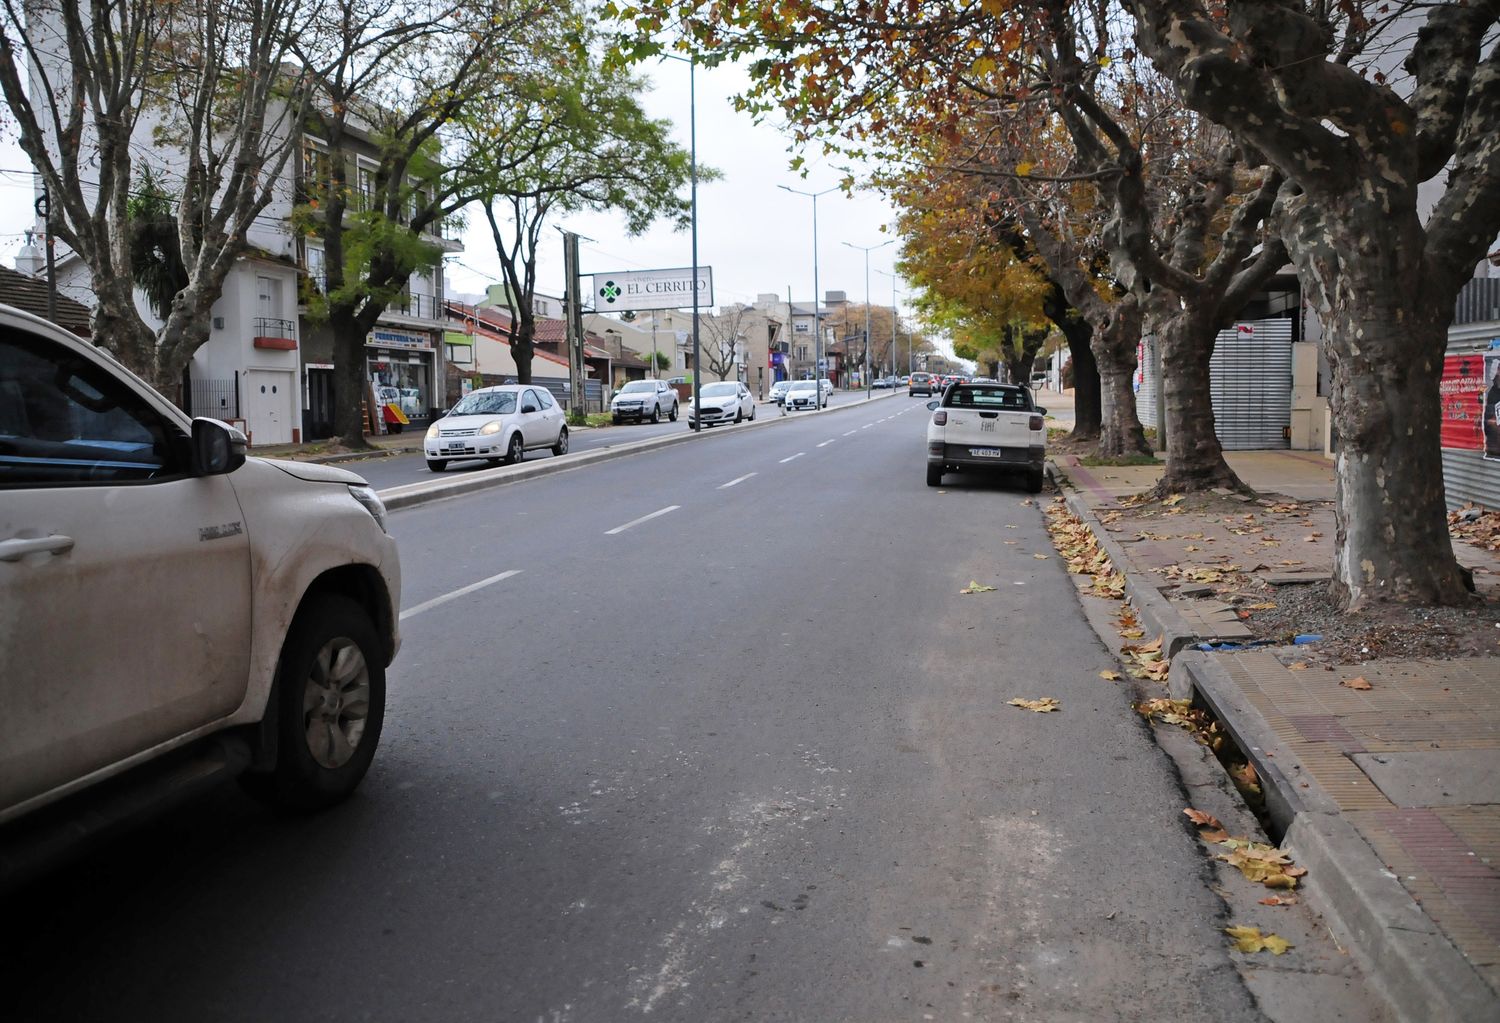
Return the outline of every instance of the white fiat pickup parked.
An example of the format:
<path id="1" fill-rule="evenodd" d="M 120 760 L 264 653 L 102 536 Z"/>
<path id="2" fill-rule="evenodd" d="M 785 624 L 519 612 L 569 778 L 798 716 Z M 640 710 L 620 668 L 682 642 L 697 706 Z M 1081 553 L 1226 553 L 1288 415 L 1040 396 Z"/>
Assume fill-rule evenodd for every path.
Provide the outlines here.
<path id="1" fill-rule="evenodd" d="M 0 305 L 0 890 L 57 863 L 58 853 L 152 808 L 171 803 L 224 777 L 241 775 L 250 790 L 284 804 L 311 810 L 351 793 L 371 762 L 381 732 L 386 667 L 398 651 L 399 561 L 381 501 L 359 476 L 333 467 L 245 457 L 245 437 L 221 421 L 188 418 L 101 349 L 26 312 Z"/>
<path id="2" fill-rule="evenodd" d="M 1009 472 L 1025 474 L 1029 491 L 1039 493 L 1043 486 L 1046 438 L 1044 419 L 1046 410 L 1034 404 L 1030 391 L 1023 386 L 992 383 L 961 383 L 950 386 L 941 397 L 926 404 L 933 413 L 927 429 L 927 485 L 940 486 L 945 472 Z"/>

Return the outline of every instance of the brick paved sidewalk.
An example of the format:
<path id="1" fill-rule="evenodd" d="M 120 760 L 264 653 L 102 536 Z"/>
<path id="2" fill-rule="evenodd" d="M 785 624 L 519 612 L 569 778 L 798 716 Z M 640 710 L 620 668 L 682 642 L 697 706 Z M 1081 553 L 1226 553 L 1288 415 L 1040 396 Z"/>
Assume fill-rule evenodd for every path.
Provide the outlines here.
<path id="1" fill-rule="evenodd" d="M 1309 890 L 1350 904 L 1330 906 L 1376 974 L 1403 991 L 1387 992 L 1402 1015 L 1428 1013 L 1433 1019 L 1500 1019 L 1500 659 L 1373 661 L 1335 668 L 1290 669 L 1286 647 L 1188 655 L 1173 670 L 1174 697 L 1196 692 L 1212 706 L 1258 768 L 1279 829 L 1289 829 L 1299 814 L 1313 822 L 1337 819 L 1353 829 L 1325 828 L 1329 834 L 1354 835 L 1309 876 Z M 1160 466 L 1085 467 L 1070 458 L 1057 468 L 1069 481 L 1068 505 L 1091 525 L 1120 571 L 1145 625 L 1160 632 L 1172 654 L 1205 640 L 1236 642 L 1252 638 L 1231 606 L 1213 599 L 1215 576 L 1234 571 L 1267 581 L 1276 575 L 1326 579 L 1333 556 L 1332 465 L 1314 453 L 1279 451 L 1229 453 L 1226 460 L 1259 493 L 1297 498 L 1297 506 L 1273 497 L 1257 502 L 1221 493 L 1208 509 L 1158 507 L 1148 521 L 1134 516 L 1118 502 L 1155 484 Z M 1500 574 L 1496 554 L 1458 542 L 1461 562 Z M 1358 676 L 1370 685 L 1365 691 L 1340 684 Z"/>

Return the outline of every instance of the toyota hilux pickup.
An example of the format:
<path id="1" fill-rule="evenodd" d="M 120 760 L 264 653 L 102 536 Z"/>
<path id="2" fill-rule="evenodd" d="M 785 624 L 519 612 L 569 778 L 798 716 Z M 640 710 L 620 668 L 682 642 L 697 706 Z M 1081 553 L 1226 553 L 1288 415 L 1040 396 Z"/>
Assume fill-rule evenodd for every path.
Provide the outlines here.
<path id="1" fill-rule="evenodd" d="M 229 777 L 239 776 L 249 790 L 287 807 L 315 810 L 349 795 L 367 771 L 381 732 L 387 667 L 397 653 L 400 574 L 396 542 L 387 534 L 384 505 L 360 477 L 335 467 L 246 457 L 244 435 L 221 421 L 186 416 L 102 349 L 26 312 L 0 304 L 0 890 L 56 865 L 60 853 Z"/>
<path id="2" fill-rule="evenodd" d="M 928 486 L 940 487 L 945 473 L 1006 472 L 1023 474 L 1032 493 L 1040 492 L 1043 486 L 1046 439 L 1044 420 L 1046 410 L 1034 404 L 1030 390 L 1022 386 L 992 383 L 958 383 L 949 386 L 942 397 L 926 404 L 932 415 L 927 430 L 927 460 L 926 479 Z"/>

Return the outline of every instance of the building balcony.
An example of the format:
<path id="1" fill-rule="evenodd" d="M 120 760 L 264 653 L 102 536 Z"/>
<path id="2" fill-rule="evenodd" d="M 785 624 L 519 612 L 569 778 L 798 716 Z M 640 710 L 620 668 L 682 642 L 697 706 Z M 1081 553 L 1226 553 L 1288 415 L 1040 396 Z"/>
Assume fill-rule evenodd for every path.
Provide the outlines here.
<path id="1" fill-rule="evenodd" d="M 255 317 L 252 322 L 252 345 L 258 349 L 292 351 L 297 350 L 296 321 L 288 319 L 261 317 Z"/>

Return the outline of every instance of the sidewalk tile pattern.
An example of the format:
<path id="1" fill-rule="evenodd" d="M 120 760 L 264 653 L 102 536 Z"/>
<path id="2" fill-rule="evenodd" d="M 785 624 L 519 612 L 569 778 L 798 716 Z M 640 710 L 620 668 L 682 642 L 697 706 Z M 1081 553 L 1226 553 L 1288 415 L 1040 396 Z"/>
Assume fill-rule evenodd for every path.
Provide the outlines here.
<path id="1" fill-rule="evenodd" d="M 1258 709 L 1304 773 L 1326 793 L 1428 915 L 1496 991 L 1500 993 L 1500 777 L 1496 778 L 1495 802 L 1474 807 L 1396 807 L 1350 756 L 1366 752 L 1389 753 L 1500 748 L 1500 661 L 1486 659 L 1457 662 L 1376 662 L 1335 670 L 1288 671 L 1270 652 L 1255 651 L 1221 657 L 1220 662 L 1247 700 Z M 1373 685 L 1369 691 L 1355 691 L 1339 684 L 1360 675 Z"/>
<path id="2" fill-rule="evenodd" d="M 1500 751 L 1500 659 L 1391 662 L 1376 661 L 1329 671 L 1315 664 L 1294 673 L 1269 651 L 1258 649 L 1216 657 L 1246 701 L 1258 711 L 1280 744 L 1277 763 L 1290 783 L 1320 790 L 1324 799 L 1307 798 L 1310 805 L 1331 805 L 1356 829 L 1429 918 L 1467 958 L 1494 991 L 1500 994 L 1500 777 L 1496 777 L 1492 797 L 1482 796 L 1478 805 L 1397 806 L 1352 757 L 1422 752 L 1424 764 L 1446 751 Z M 1118 566 L 1135 578 L 1154 579 L 1191 629 L 1202 629 L 1204 638 L 1219 624 L 1207 601 L 1184 600 L 1173 588 L 1188 566 L 1223 569 L 1231 563 L 1264 579 L 1285 574 L 1325 574 L 1332 557 L 1331 464 L 1314 454 L 1291 452 L 1235 452 L 1228 455 L 1231 466 L 1251 487 L 1320 503 L 1287 515 L 1270 514 L 1263 506 L 1247 505 L 1244 516 L 1160 516 L 1144 527 L 1117 520 L 1105 527 L 1122 544 L 1128 564 Z M 1085 502 L 1098 510 L 1152 485 L 1160 472 L 1156 466 L 1088 468 L 1073 463 L 1066 470 Z M 1498 554 L 1458 543 L 1460 560 L 1483 571 L 1500 571 Z M 1372 687 L 1361 691 L 1339 684 L 1362 675 Z"/>

